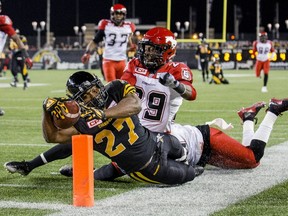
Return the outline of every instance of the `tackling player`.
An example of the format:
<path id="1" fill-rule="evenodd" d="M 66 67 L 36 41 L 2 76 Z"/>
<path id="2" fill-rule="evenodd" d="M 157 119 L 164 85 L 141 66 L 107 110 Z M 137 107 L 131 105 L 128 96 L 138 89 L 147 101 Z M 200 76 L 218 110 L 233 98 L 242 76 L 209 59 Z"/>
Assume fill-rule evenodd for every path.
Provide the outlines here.
<path id="1" fill-rule="evenodd" d="M 15 31 L 13 27 L 13 23 L 11 19 L 8 16 L 4 15 L 0 15 L 0 52 L 4 51 L 3 50 L 8 36 L 17 44 L 26 64 L 28 68 L 31 68 L 33 65 L 33 63 L 28 54 L 26 50 L 24 45 L 19 37 Z M 1 109 L 0 110 L 0 116 L 4 115 L 5 112 Z M 2 11 L 2 1 L 0 1 L 0 14 Z"/>
<path id="2" fill-rule="evenodd" d="M 253 52 L 255 56 L 256 52 L 258 53 L 256 56 L 256 62 L 255 69 L 256 77 L 260 77 L 261 73 L 262 69 L 263 70 L 264 76 L 264 81 L 263 86 L 261 90 L 264 93 L 268 92 L 267 86 L 269 70 L 270 70 L 270 60 L 274 58 L 275 52 L 275 50 L 271 41 L 269 40 L 266 32 L 260 32 L 259 35 L 260 41 L 254 41 L 253 44 Z M 271 57 L 269 57 L 270 53 L 272 53 Z"/>
<path id="3" fill-rule="evenodd" d="M 81 59 L 84 64 L 89 62 L 90 57 L 91 53 L 97 49 L 98 43 L 105 39 L 105 48 L 103 54 L 103 70 L 106 82 L 108 82 L 116 79 L 120 79 L 123 73 L 126 64 L 127 58 L 127 46 L 129 43 L 130 49 L 135 49 L 136 45 L 132 43 L 131 37 L 135 29 L 135 25 L 131 22 L 125 21 L 127 10 L 122 4 L 115 4 L 110 8 L 111 20 L 103 19 L 99 22 L 98 26 L 98 30 L 93 40 L 87 45 L 85 54 L 83 55 Z"/>

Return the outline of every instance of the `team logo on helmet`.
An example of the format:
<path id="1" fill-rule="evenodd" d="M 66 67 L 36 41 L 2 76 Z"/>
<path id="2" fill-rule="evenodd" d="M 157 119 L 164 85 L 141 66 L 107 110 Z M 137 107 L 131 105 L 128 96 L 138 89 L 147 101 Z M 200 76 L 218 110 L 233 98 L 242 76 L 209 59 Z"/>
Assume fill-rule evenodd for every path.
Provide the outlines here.
<path id="1" fill-rule="evenodd" d="M 165 37 L 166 39 L 166 43 L 172 42 L 171 43 L 171 48 L 174 49 L 177 45 L 177 41 L 172 37 L 174 36 L 167 36 Z"/>

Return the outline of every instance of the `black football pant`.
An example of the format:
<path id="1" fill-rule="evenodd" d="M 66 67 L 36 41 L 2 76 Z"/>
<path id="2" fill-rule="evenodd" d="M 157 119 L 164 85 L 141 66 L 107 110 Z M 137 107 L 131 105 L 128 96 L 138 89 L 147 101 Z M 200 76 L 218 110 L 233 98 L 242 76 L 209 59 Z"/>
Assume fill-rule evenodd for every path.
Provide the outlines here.
<path id="1" fill-rule="evenodd" d="M 165 134 L 163 138 L 164 142 L 159 145 L 154 154 L 151 162 L 145 169 L 129 174 L 130 177 L 136 180 L 148 183 L 162 184 L 166 184 L 173 185 L 182 184 L 186 182 L 191 181 L 195 178 L 195 171 L 193 167 L 182 162 L 175 161 L 175 159 L 180 158 L 183 153 L 183 147 L 179 141 L 173 136 L 165 136 Z"/>
<path id="2" fill-rule="evenodd" d="M 22 52 L 18 51 L 20 52 L 17 52 L 12 55 L 11 66 L 11 72 L 14 78 L 14 81 L 18 80 L 17 79 L 17 74 L 20 73 L 21 73 L 24 82 L 25 81 L 26 81 L 28 76 L 28 72 L 26 67 L 25 64 L 25 60 L 24 60 Z"/>
<path id="3" fill-rule="evenodd" d="M 200 63 L 202 72 L 202 77 L 204 82 L 205 80 L 205 72 L 206 74 L 206 78 L 208 79 L 209 76 L 208 65 L 209 62 L 208 61 L 204 59 L 200 59 Z"/>

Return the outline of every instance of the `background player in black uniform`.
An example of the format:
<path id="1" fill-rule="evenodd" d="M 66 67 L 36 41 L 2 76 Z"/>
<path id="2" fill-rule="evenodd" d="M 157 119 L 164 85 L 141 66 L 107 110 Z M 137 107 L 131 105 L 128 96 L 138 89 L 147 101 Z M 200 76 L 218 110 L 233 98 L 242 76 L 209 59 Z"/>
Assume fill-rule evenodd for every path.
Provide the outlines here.
<path id="1" fill-rule="evenodd" d="M 193 167 L 174 160 L 185 156 L 186 151 L 180 143 L 174 136 L 157 133 L 153 133 L 141 126 L 137 114 L 141 108 L 141 102 L 136 93 L 135 87 L 123 81 L 118 80 L 111 82 L 105 87 L 97 77 L 82 71 L 73 74 L 67 82 L 68 95 L 80 103 L 82 112 L 81 117 L 77 123 L 73 127 L 64 130 L 60 130 L 55 127 L 52 121 L 51 115 L 58 107 L 61 100 L 50 98 L 44 101 L 43 133 L 47 142 L 71 143 L 71 136 L 77 134 L 89 134 L 94 136 L 94 149 L 117 163 L 126 174 L 133 172 L 139 172 L 148 179 L 150 183 L 179 184 L 193 180 L 195 176 L 195 171 Z"/>
<path id="2" fill-rule="evenodd" d="M 209 46 L 206 42 L 205 38 L 203 38 L 201 39 L 201 43 L 202 44 L 198 45 L 195 57 L 198 61 L 199 58 L 200 62 L 200 66 L 201 66 L 203 82 L 207 81 L 206 80 L 207 79 L 208 81 L 209 75 L 208 67 L 210 56 L 211 58 L 212 52 L 212 51 Z M 205 78 L 205 72 L 206 74 L 206 79 Z"/>
<path id="3" fill-rule="evenodd" d="M 20 73 L 21 73 L 23 80 L 23 89 L 25 90 L 28 86 L 28 82 L 29 80 L 27 67 L 25 64 L 25 58 L 23 58 L 23 55 L 21 50 L 19 49 L 17 44 L 12 40 L 10 40 L 9 48 L 12 52 L 11 67 L 11 72 L 13 76 L 13 81 L 9 84 L 13 87 L 17 87 L 18 77 L 17 79 L 17 74 Z M 24 45 L 26 50 L 28 50 L 28 46 L 26 37 L 22 35 L 19 36 L 19 37 Z"/>
<path id="4" fill-rule="evenodd" d="M 213 62 L 209 68 L 211 72 L 212 77 L 209 83 L 210 84 L 214 83 L 217 84 L 229 84 L 229 82 L 224 76 L 224 75 L 221 62 L 219 57 L 215 57 Z"/>

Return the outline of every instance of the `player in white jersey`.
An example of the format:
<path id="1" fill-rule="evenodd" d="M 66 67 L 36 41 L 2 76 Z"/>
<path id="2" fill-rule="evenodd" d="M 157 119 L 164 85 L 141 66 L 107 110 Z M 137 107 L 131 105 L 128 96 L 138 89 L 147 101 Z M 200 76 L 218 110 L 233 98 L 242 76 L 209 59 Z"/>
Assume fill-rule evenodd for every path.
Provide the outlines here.
<path id="1" fill-rule="evenodd" d="M 25 49 L 25 47 L 20 38 L 15 31 L 15 30 L 13 27 L 13 23 L 11 19 L 8 16 L 4 15 L 0 15 L 0 54 L 3 50 L 8 36 L 17 44 L 23 56 L 25 62 L 28 68 L 31 68 L 33 65 L 33 63 Z M 5 112 L 1 109 L 0 110 L 0 116 L 4 115 Z M 2 11 L 2 3 L 0 0 L 0 14 Z"/>
<path id="2" fill-rule="evenodd" d="M 139 98 L 140 97 L 142 104 L 142 110 L 138 115 L 141 121 L 141 124 L 150 130 L 158 132 L 162 132 L 171 133 L 171 125 L 182 103 L 183 97 L 187 100 L 195 100 L 197 95 L 196 89 L 192 86 L 193 78 L 192 72 L 189 67 L 183 63 L 179 62 L 165 62 L 161 67 L 157 66 L 156 68 L 148 68 L 144 66 L 138 58 L 133 58 L 127 65 L 124 71 L 124 73 L 121 79 L 125 80 L 136 87 Z M 172 87 L 169 87 L 168 81 L 171 82 Z M 175 88 L 174 85 L 178 85 L 178 88 Z M 140 42 L 138 46 L 142 46 Z M 166 85 L 161 84 L 166 82 Z"/>
<path id="3" fill-rule="evenodd" d="M 90 55 L 97 47 L 99 42 L 104 40 L 105 44 L 104 47 L 105 47 L 103 55 L 103 70 L 105 78 L 107 82 L 117 79 L 121 77 L 126 64 L 127 58 L 127 49 L 128 43 L 131 50 L 137 48 L 132 42 L 131 37 L 135 30 L 135 25 L 131 22 L 125 21 L 126 16 L 127 12 L 126 8 L 120 4 L 116 4 L 112 6 L 110 11 L 111 15 L 111 20 L 103 19 L 99 22 L 98 27 L 98 31 L 95 36 L 93 40 L 89 43 L 84 54 L 81 59 L 83 63 L 87 63 L 89 61 Z"/>
<path id="4" fill-rule="evenodd" d="M 257 51 L 255 70 L 256 76 L 256 77 L 260 77 L 261 73 L 262 69 L 263 70 L 264 76 L 264 81 L 263 86 L 261 90 L 263 93 L 268 92 L 267 88 L 268 76 L 270 68 L 270 60 L 274 58 L 275 52 L 272 42 L 269 40 L 266 32 L 260 32 L 259 35 L 260 41 L 254 41 L 253 44 L 253 52 L 255 55 Z M 271 57 L 270 58 L 270 53 L 272 53 Z"/>

